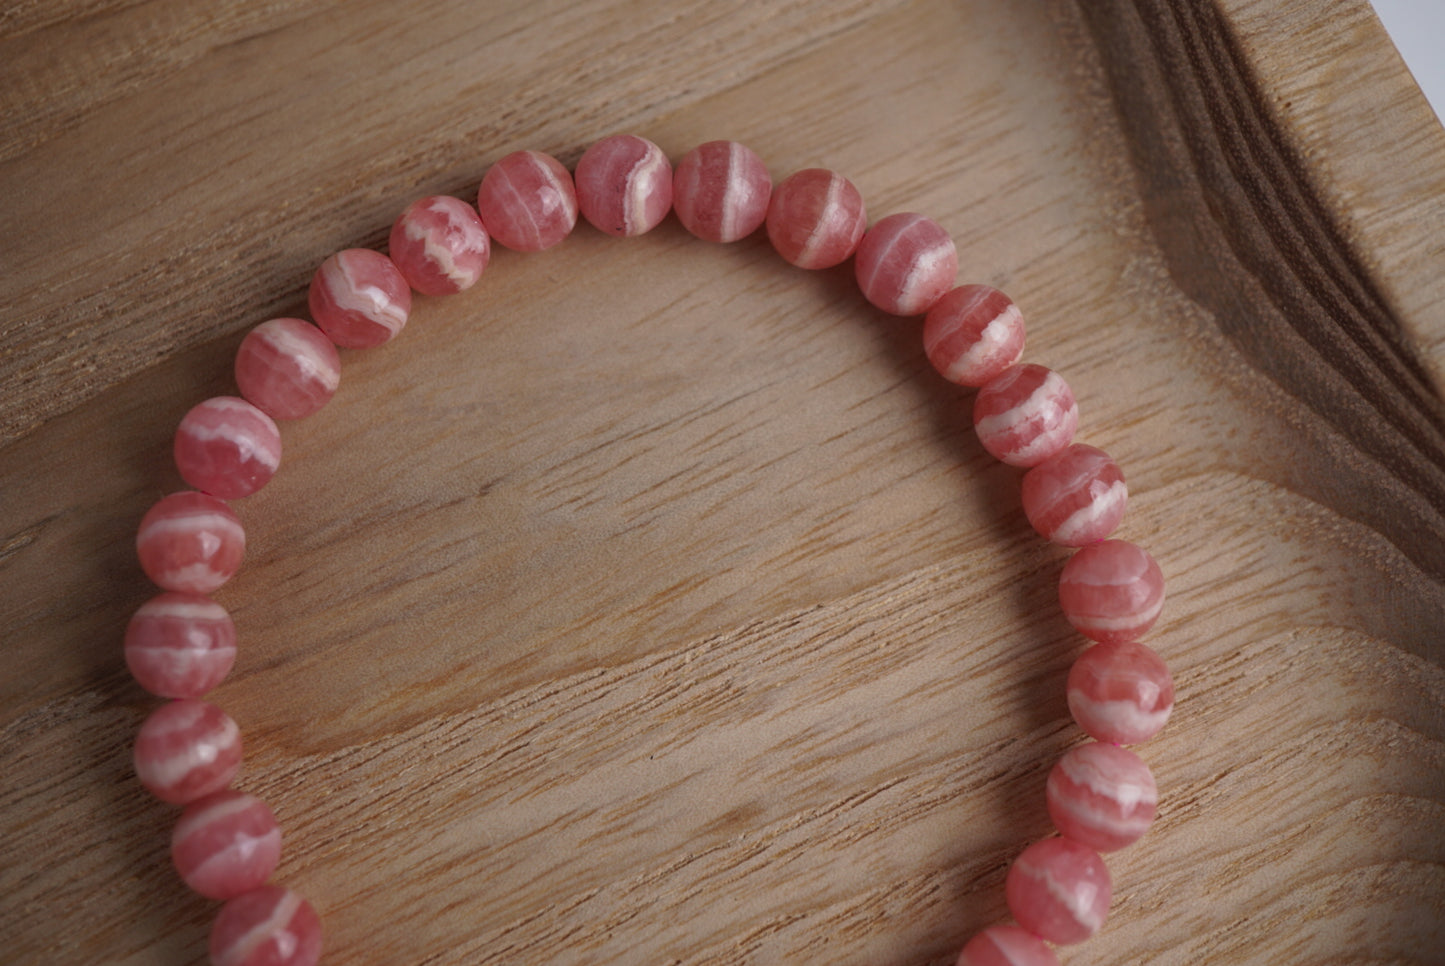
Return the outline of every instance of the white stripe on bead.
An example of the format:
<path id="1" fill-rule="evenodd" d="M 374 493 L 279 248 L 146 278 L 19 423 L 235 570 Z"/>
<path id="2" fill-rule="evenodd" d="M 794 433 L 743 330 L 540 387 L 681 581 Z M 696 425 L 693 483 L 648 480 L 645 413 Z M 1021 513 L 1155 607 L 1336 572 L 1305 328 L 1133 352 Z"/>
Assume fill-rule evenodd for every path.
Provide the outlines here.
<path id="1" fill-rule="evenodd" d="M 323 263 L 322 270 L 326 287 L 338 309 L 347 312 L 355 312 L 384 327 L 394 335 L 403 328 L 407 320 L 407 316 L 386 291 L 376 286 L 362 283 L 354 272 L 349 258 L 338 257 Z"/>
<path id="2" fill-rule="evenodd" d="M 980 333 L 977 341 L 950 366 L 944 378 L 956 382 L 974 367 L 993 356 L 1000 351 L 1022 320 L 1022 313 L 1016 304 L 1010 303 L 1007 308 L 988 323 Z"/>
<path id="3" fill-rule="evenodd" d="M 1049 872 L 1048 867 L 1039 867 L 1021 860 L 1013 866 L 1021 874 L 1042 884 L 1053 899 L 1081 926 L 1087 929 L 1091 935 L 1103 925 L 1104 917 L 1093 913 L 1093 894 L 1086 896 L 1058 882 Z"/>
<path id="4" fill-rule="evenodd" d="M 217 966 L 228 966 L 246 962 L 256 947 L 270 938 L 280 927 L 289 922 L 300 906 L 301 898 L 298 894 L 287 890 L 267 918 L 259 922 L 235 941 L 228 949 L 218 951 Z"/>
<path id="5" fill-rule="evenodd" d="M 794 262 L 797 266 L 810 267 L 817 256 L 818 250 L 829 237 L 828 229 L 833 221 L 833 213 L 839 204 L 842 191 L 842 179 L 831 172 L 824 201 L 811 233 Z"/>
<path id="6" fill-rule="evenodd" d="M 1056 527 L 1050 539 L 1061 544 L 1071 545 L 1078 535 L 1091 529 L 1098 520 L 1107 518 L 1127 502 L 1128 496 L 1127 485 L 1122 481 L 1115 481 L 1105 493 L 1093 498 L 1092 502 L 1078 509 Z"/>
<path id="7" fill-rule="evenodd" d="M 1142 710 L 1134 700 L 1096 701 L 1076 691 L 1068 695 L 1068 704 L 1075 717 L 1098 721 L 1106 721 L 1116 730 L 1126 730 L 1133 733 L 1156 733 L 1163 728 L 1172 711 L 1172 705 L 1161 711 L 1150 712 Z"/>

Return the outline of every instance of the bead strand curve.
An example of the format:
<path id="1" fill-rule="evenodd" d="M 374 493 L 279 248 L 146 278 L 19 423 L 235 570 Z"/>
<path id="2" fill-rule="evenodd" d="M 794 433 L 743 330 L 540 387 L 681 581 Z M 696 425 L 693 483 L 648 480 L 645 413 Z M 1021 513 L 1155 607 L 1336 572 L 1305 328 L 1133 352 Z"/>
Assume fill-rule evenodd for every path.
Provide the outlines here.
<path id="1" fill-rule="evenodd" d="M 263 488 L 281 464 L 281 436 L 276 423 L 313 415 L 331 399 L 341 378 L 338 350 L 382 345 L 401 333 L 411 313 L 411 292 L 441 296 L 470 289 L 487 268 L 492 241 L 517 251 L 541 251 L 563 242 L 581 216 L 603 232 L 624 237 L 647 232 L 673 211 L 687 230 L 703 240 L 732 243 L 764 227 L 774 251 L 795 267 L 821 270 L 851 259 L 866 301 L 890 315 L 921 316 L 926 357 L 944 379 L 976 390 L 972 420 L 981 445 L 997 459 L 1022 469 L 1021 502 L 1030 524 L 1047 540 L 1076 550 L 1059 577 L 1060 610 L 1079 633 L 1095 643 L 1077 658 L 1066 681 L 1069 711 L 1090 740 L 1061 757 L 1046 781 L 1047 808 L 1059 834 L 1028 845 L 1007 870 L 1004 895 L 1016 924 L 994 924 L 969 939 L 956 966 L 1058 966 L 1052 946 L 1080 942 L 1102 927 L 1112 887 L 1102 856 L 1138 840 L 1156 815 L 1158 790 L 1145 762 L 1121 746 L 1145 741 L 1161 730 L 1173 710 L 1173 684 L 1162 658 L 1139 641 L 1159 617 L 1165 596 L 1162 571 L 1145 549 L 1111 537 L 1128 503 L 1124 474 L 1108 453 L 1073 441 L 1080 417 L 1073 391 L 1056 371 L 1023 361 L 1025 318 L 1008 295 L 982 284 L 954 285 L 959 262 L 955 244 L 939 223 L 911 211 L 889 215 L 868 228 L 862 195 L 848 179 L 826 168 L 801 170 L 774 186 L 762 159 L 740 143 L 719 140 L 699 145 L 673 168 L 660 147 L 641 137 L 618 134 L 588 147 L 573 173 L 541 151 L 519 151 L 497 160 L 481 181 L 475 207 L 450 196 L 420 198 L 405 209 L 391 230 L 388 256 L 368 249 L 343 249 L 321 263 L 307 298 L 313 321 L 286 317 L 263 322 L 245 337 L 235 359 L 238 395 L 204 400 L 183 417 L 175 438 L 175 465 L 192 489 L 165 496 L 146 513 L 137 530 L 137 551 L 143 571 L 163 591 L 139 609 L 125 631 L 125 659 L 140 686 L 169 701 L 151 712 L 136 737 L 133 762 L 142 784 L 162 800 L 185 807 L 172 838 L 172 860 L 185 883 L 204 896 L 224 901 L 211 930 L 209 954 L 215 966 L 313 966 L 322 949 L 320 918 L 307 899 L 269 881 L 281 855 L 281 827 L 264 801 L 231 787 L 242 760 L 240 729 L 222 710 L 200 699 L 223 679 L 236 659 L 236 631 L 225 609 L 209 597 L 238 571 L 246 533 L 228 503 Z"/>

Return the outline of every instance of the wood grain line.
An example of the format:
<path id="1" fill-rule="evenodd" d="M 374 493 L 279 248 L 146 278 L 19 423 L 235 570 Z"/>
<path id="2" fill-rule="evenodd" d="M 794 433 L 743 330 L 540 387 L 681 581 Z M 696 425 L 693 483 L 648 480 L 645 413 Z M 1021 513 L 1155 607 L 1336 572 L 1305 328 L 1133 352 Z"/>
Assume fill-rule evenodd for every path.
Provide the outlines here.
<path id="1" fill-rule="evenodd" d="M 1445 406 L 1418 351 L 1312 186 L 1304 163 L 1271 113 L 1229 31 L 1214 6 L 1166 0 L 1109 0 L 1081 5 L 1109 77 L 1138 177 L 1144 185 L 1146 216 L 1177 285 L 1206 309 L 1248 363 L 1339 433 L 1343 444 L 1334 456 L 1344 477 L 1301 487 L 1338 511 L 1380 529 L 1419 566 L 1436 577 L 1445 576 Z M 1384 508 L 1375 478 L 1363 469 L 1370 462 L 1379 462 L 1411 497 L 1409 505 Z"/>

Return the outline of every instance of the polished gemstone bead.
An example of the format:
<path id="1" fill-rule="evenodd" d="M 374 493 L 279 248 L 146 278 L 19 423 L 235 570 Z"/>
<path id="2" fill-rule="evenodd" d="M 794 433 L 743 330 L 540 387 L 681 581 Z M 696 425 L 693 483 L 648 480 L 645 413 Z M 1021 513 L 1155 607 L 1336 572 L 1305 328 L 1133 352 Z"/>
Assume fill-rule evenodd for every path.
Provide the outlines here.
<path id="1" fill-rule="evenodd" d="M 199 698 L 220 683 L 233 666 L 236 654 L 236 630 L 227 610 L 202 595 L 168 592 L 156 596 L 141 606 L 129 621 L 124 639 L 124 655 L 130 671 L 140 685 L 152 693 L 166 698 Z"/>
<path id="2" fill-rule="evenodd" d="M 411 307 L 411 290 L 403 276 L 390 259 L 378 252 L 367 249 L 347 249 L 329 256 L 317 270 L 310 284 L 308 302 L 312 318 L 334 344 L 348 348 L 364 348 L 378 346 L 394 338 L 406 324 Z"/>
<path id="3" fill-rule="evenodd" d="M 279 430 L 272 419 L 254 405 L 238 397 L 213 397 L 196 405 L 183 417 L 176 433 L 173 447 L 175 463 L 183 479 L 198 490 L 226 500 L 242 498 L 257 491 L 269 481 L 281 464 L 281 443 Z"/>
<path id="4" fill-rule="evenodd" d="M 293 891 L 277 886 L 262 886 L 229 900 L 221 909 L 210 932 L 209 953 L 212 966 L 315 966 L 321 956 L 322 940 L 320 920 L 310 903 Z"/>
<path id="5" fill-rule="evenodd" d="M 945 379 L 960 385 L 981 387 L 1004 370 L 1018 363 L 1023 353 L 1025 341 L 1025 327 L 1022 314 L 1013 301 L 1001 291 L 984 285 L 970 284 L 949 290 L 928 310 L 923 327 L 924 347 L 930 362 Z"/>
<path id="6" fill-rule="evenodd" d="M 772 187 L 771 178 L 762 159 L 747 147 L 737 142 L 719 140 L 699 145 L 682 158 L 675 169 L 673 183 L 673 208 L 684 227 L 695 236 L 712 242 L 730 242 L 742 239 L 757 230 L 766 218 Z"/>
<path id="7" fill-rule="evenodd" d="M 272 811 L 261 798 L 228 789 L 210 795 L 189 804 L 174 829 L 171 842 L 172 861 L 184 881 L 195 891 L 209 898 L 221 900 L 233 898 L 265 883 L 278 864 L 281 847 L 281 829 Z"/>
<path id="8" fill-rule="evenodd" d="M 883 218 L 867 231 L 857 249 L 855 260 L 855 275 L 861 291 L 871 304 L 888 313 L 903 316 L 921 315 L 933 307 L 954 283 L 958 267 L 958 256 L 955 244 L 946 231 L 933 220 L 917 213 L 896 213 Z"/>
<path id="9" fill-rule="evenodd" d="M 805 169 L 790 176 L 774 188 L 766 217 L 767 232 L 774 249 L 789 263 L 805 269 L 821 269 L 840 264 L 853 254 L 863 236 L 866 226 L 866 214 L 861 194 L 847 179 L 835 172 L 823 169 Z"/>
<path id="10" fill-rule="evenodd" d="M 1058 959 L 1048 945 L 1036 936 L 1017 926 L 994 925 L 974 936 L 962 949 L 955 966 L 1059 966 Z"/>
<path id="11" fill-rule="evenodd" d="M 1111 897 L 1111 880 L 1103 860 L 1093 849 L 1065 838 L 1049 838 L 1031 845 L 1015 860 L 1006 877 L 1005 892 L 1009 910 L 1023 928 L 1054 944 L 1076 944 L 1094 934 L 1105 922 Z"/>
<path id="12" fill-rule="evenodd" d="M 315 326 L 301 319 L 279 318 L 264 322 L 248 333 L 238 349 L 234 367 L 236 380 L 242 396 L 273 419 L 293 420 L 305 417 L 317 411 L 330 400 L 339 385 L 340 361 L 335 345 Z"/>
<path id="13" fill-rule="evenodd" d="M 590 146 L 578 161 L 574 176 L 579 211 L 598 230 L 617 237 L 632 237 L 649 231 L 662 221 L 671 209 L 673 197 L 673 172 L 669 161 L 662 149 L 652 142 L 634 135 L 615 135 L 603 139 Z"/>
<path id="14" fill-rule="evenodd" d="M 564 240 L 575 225 L 578 213 L 578 202 L 571 174 L 554 157 L 535 151 L 519 151 L 504 157 L 491 166 L 482 180 L 478 197 L 478 206 L 482 220 L 492 238 L 503 246 L 516 251 L 535 252 L 552 247 Z"/>
<path id="15" fill-rule="evenodd" d="M 980 390 L 974 401 L 973 420 L 978 437 L 987 451 L 1006 464 L 1022 467 L 1036 466 L 1071 443 L 1078 421 L 1078 409 L 1070 386 L 1055 372 L 1040 365 L 1022 364 L 1008 368 L 992 379 Z"/>
<path id="16" fill-rule="evenodd" d="M 1120 540 L 1108 540 L 1079 550 L 1065 565 L 1061 574 L 1059 596 L 1064 615 L 1079 632 L 1093 640 L 1105 643 L 1132 641 L 1142 637 L 1153 625 L 1161 612 L 1165 595 L 1163 574 L 1155 560 L 1139 546 Z"/>
<path id="17" fill-rule="evenodd" d="M 471 287 L 479 280 L 490 259 L 490 239 L 477 210 L 469 204 L 451 196 L 429 196 L 415 201 L 402 212 L 391 229 L 388 248 L 390 258 L 411 288 L 422 294 L 437 296 L 457 293 Z"/>
<path id="18" fill-rule="evenodd" d="M 238 570 L 244 553 L 245 535 L 239 519 L 223 501 L 191 490 L 169 495 L 156 503 L 142 518 L 137 534 L 137 552 L 142 569 L 152 581 L 165 590 L 197 594 L 208 594 L 220 587 Z"/>
<path id="19" fill-rule="evenodd" d="M 226 788 L 239 770 L 242 752 L 240 732 L 234 721 L 218 708 L 204 701 L 185 699 L 166 703 L 150 714 L 138 732 L 134 748 L 134 766 L 141 783 L 161 800 L 176 804 L 186 804 Z"/>
<path id="20" fill-rule="evenodd" d="M 1157 789 L 1153 776 L 1146 764 L 1134 753 L 1111 744 L 1089 742 L 1068 751 L 1050 772 L 1046 787 L 1047 808 L 1054 824 L 1065 837 L 1100 852 L 1114 851 L 1133 843 L 1145 833 L 1155 817 L 1157 808 Z"/>
<path id="21" fill-rule="evenodd" d="M 1136 641 L 1114 644 L 1099 644 L 1089 648 L 1075 661 L 1067 679 L 1067 702 L 1074 719 L 1087 734 L 1100 741 L 1126 745 L 1148 740 L 1162 729 L 1170 716 L 1174 701 L 1174 686 L 1167 666 L 1154 651 Z"/>
<path id="22" fill-rule="evenodd" d="M 1080 547 L 1103 540 L 1117 527 L 1126 509 L 1127 489 L 1121 469 L 1103 450 L 1075 442 L 1031 469 L 1022 477 L 1021 502 L 1026 515 L 1035 530 L 1047 539 L 1063 546 Z"/>

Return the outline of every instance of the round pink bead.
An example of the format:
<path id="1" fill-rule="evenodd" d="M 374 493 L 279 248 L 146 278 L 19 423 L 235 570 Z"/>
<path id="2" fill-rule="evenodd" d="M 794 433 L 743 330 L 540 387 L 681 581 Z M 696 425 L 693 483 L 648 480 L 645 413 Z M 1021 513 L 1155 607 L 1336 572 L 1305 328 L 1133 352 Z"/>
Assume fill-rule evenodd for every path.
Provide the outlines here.
<path id="1" fill-rule="evenodd" d="M 1025 342 L 1025 326 L 1021 311 L 1005 293 L 986 285 L 970 284 L 946 292 L 928 311 L 923 326 L 924 347 L 930 362 L 945 379 L 960 385 L 975 387 L 983 386 L 1004 370 L 1018 363 L 1023 353 Z"/>
<path id="2" fill-rule="evenodd" d="M 789 176 L 773 190 L 766 218 L 767 232 L 773 247 L 790 264 L 807 269 L 821 269 L 840 264 L 853 254 L 863 236 L 866 226 L 866 215 L 861 194 L 847 179 L 835 172 L 823 169 L 806 169 Z"/>
<path id="3" fill-rule="evenodd" d="M 699 145 L 682 158 L 675 169 L 673 181 L 673 207 L 680 221 L 689 232 L 704 240 L 723 243 L 739 240 L 754 232 L 765 221 L 772 189 L 771 179 L 764 163 L 758 155 L 738 142 L 719 140 Z"/>
<path id="4" fill-rule="evenodd" d="M 392 227 L 389 238 L 389 256 L 410 287 L 423 294 L 435 296 L 458 293 L 472 286 L 479 280 L 490 259 L 490 239 L 477 210 L 469 204 L 451 196 L 430 196 L 415 201 L 404 210 Z"/>
<path id="5" fill-rule="evenodd" d="M 212 928 L 209 943 L 209 954 L 212 966 L 314 966 L 320 959 L 322 940 L 320 920 L 310 903 L 293 891 L 277 886 L 261 886 L 230 900 L 222 907 Z"/>
<path id="6" fill-rule="evenodd" d="M 1111 881 L 1103 860 L 1094 850 L 1065 838 L 1049 838 L 1031 845 L 1015 860 L 1006 877 L 1005 892 L 1010 912 L 1023 928 L 1054 944 L 1078 943 L 1094 934 L 1105 922 L 1111 897 Z"/>
<path id="7" fill-rule="evenodd" d="M 986 929 L 972 938 L 963 948 L 955 966 L 1059 966 L 1058 959 L 1048 945 L 1036 936 L 1019 927 L 1006 925 L 996 925 Z"/>
<path id="8" fill-rule="evenodd" d="M 235 377 L 242 396 L 273 419 L 293 420 L 305 417 L 319 410 L 330 400 L 339 385 L 340 361 L 335 345 L 315 326 L 301 319 L 279 318 L 264 322 L 248 333 L 238 349 L 235 365 Z"/>
<path id="9" fill-rule="evenodd" d="M 279 862 L 281 846 L 281 830 L 272 810 L 260 798 L 230 790 L 215 793 L 190 804 L 179 820 L 172 835 L 171 850 L 173 865 L 190 888 L 209 898 L 223 900 L 238 896 L 265 883 Z"/>
<path id="10" fill-rule="evenodd" d="M 1163 574 L 1155 560 L 1139 546 L 1120 540 L 1110 540 L 1078 550 L 1064 566 L 1060 580 L 1060 604 L 1066 618 L 1084 636 L 1103 643 L 1118 643 L 1139 639 L 1152 627 L 1161 612 L 1165 595 Z"/>
<path id="11" fill-rule="evenodd" d="M 861 290 L 870 303 L 888 313 L 903 316 L 919 315 L 928 311 L 952 286 L 958 270 L 958 256 L 956 246 L 949 234 L 933 220 L 917 213 L 896 213 L 883 218 L 867 231 L 858 248 L 855 259 L 855 275 Z"/>
<path id="12" fill-rule="evenodd" d="M 1154 651 L 1136 641 L 1114 644 L 1101 644 L 1088 648 L 1075 662 L 1067 679 L 1067 702 L 1074 719 L 1087 734 L 1100 741 L 1124 745 L 1142 742 L 1158 734 L 1169 718 L 1174 704 L 1174 686 L 1167 666 Z"/>
<path id="13" fill-rule="evenodd" d="M 142 784 L 161 800 L 176 804 L 186 804 L 226 788 L 239 770 L 242 750 L 240 732 L 234 721 L 218 708 L 203 701 L 185 699 L 167 703 L 154 711 L 141 726 L 134 746 L 134 766 Z"/>
<path id="14" fill-rule="evenodd" d="M 254 405 L 238 397 L 213 397 L 196 405 L 183 418 L 177 430 L 173 449 L 175 462 L 183 479 L 196 489 L 223 499 L 238 499 L 256 492 L 270 480 L 280 465 L 281 445 L 279 430 L 274 421 Z"/>
<path id="15" fill-rule="evenodd" d="M 405 279 L 390 259 L 378 252 L 367 249 L 347 249 L 331 255 L 319 267 L 310 284 L 308 302 L 313 320 L 337 347 L 364 348 L 378 346 L 393 339 L 407 323 L 411 306 L 411 291 Z"/>
<path id="16" fill-rule="evenodd" d="M 1050 773 L 1046 787 L 1047 808 L 1056 827 L 1067 838 L 1100 852 L 1115 851 L 1135 842 L 1144 834 L 1156 816 L 1158 799 L 1156 783 L 1147 765 L 1134 753 L 1110 744 L 1091 742 L 1068 751 Z"/>
<path id="17" fill-rule="evenodd" d="M 212 496 L 192 491 L 184 491 L 167 496 L 157 502 L 142 518 L 137 534 L 137 552 L 142 569 L 152 581 L 165 590 L 207 595 L 221 586 L 239 569 L 245 548 L 245 535 L 239 519 L 224 502 Z"/>
<path id="18" fill-rule="evenodd" d="M 1119 525 L 1127 505 L 1127 489 L 1121 468 L 1106 452 L 1076 442 L 1029 470 L 1023 477 L 1021 491 L 1023 510 L 1036 531 L 1052 542 L 1068 547 L 1080 547 L 1103 540 Z"/>
<path id="19" fill-rule="evenodd" d="M 488 170 L 479 188 L 478 205 L 482 220 L 492 238 L 505 247 L 516 251 L 533 252 L 550 248 L 563 241 L 576 225 L 578 202 L 571 174 L 554 157 L 535 151 L 520 151 L 503 157 Z"/>
<path id="20" fill-rule="evenodd" d="M 1033 364 L 1023 364 L 1008 368 L 988 382 L 976 396 L 973 409 L 973 422 L 980 441 L 987 451 L 1006 464 L 1022 467 L 1036 466 L 1071 443 L 1078 421 L 1078 409 L 1071 389 L 1055 371 Z"/>
<path id="21" fill-rule="evenodd" d="M 170 698 L 197 698 L 208 692 L 221 682 L 234 664 L 236 653 L 236 630 L 227 610 L 208 598 L 197 594 L 163 593 L 144 603 L 129 621 L 124 640 L 124 655 L 130 671 L 141 686 L 155 695 Z"/>
<path id="22" fill-rule="evenodd" d="M 662 221 L 671 209 L 673 198 L 673 172 L 669 161 L 662 149 L 649 140 L 633 135 L 615 135 L 596 142 L 586 150 L 577 164 L 574 179 L 580 213 L 598 230 L 619 237 L 632 237 L 649 231 Z"/>

